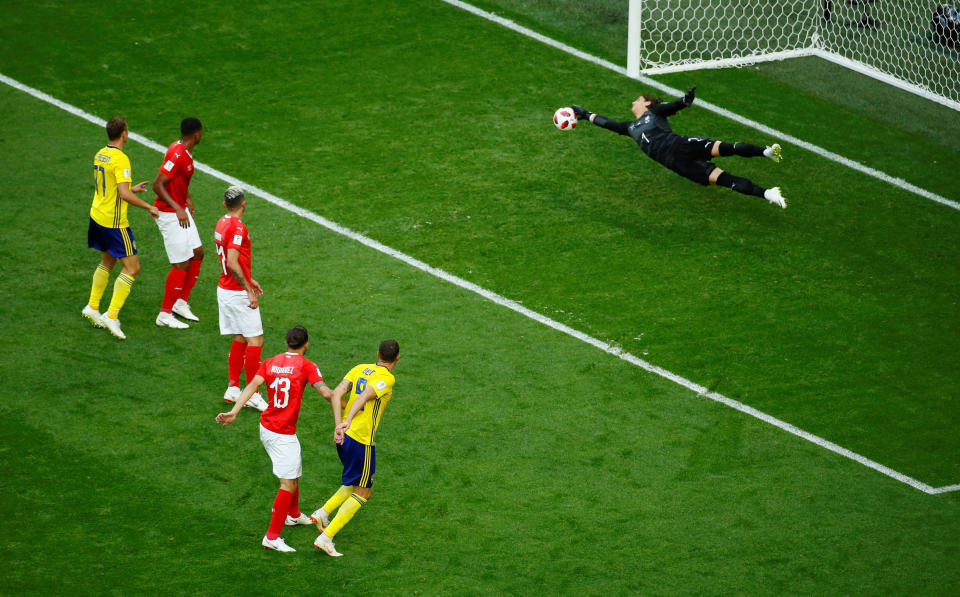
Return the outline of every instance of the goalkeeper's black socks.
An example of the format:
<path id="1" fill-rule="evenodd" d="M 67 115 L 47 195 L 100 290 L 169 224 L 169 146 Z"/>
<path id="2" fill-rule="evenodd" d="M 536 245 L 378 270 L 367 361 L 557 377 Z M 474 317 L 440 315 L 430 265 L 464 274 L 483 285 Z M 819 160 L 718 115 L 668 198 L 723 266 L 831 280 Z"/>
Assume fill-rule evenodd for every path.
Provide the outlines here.
<path id="1" fill-rule="evenodd" d="M 752 144 L 739 142 L 735 143 L 721 142 L 718 149 L 719 155 L 724 157 L 734 155 L 745 157 L 759 157 L 764 155 L 764 148 Z"/>
<path id="2" fill-rule="evenodd" d="M 728 172 L 724 172 L 719 175 L 716 184 L 726 187 L 743 194 L 764 197 L 765 189 L 756 185 L 748 179 L 732 175 Z"/>

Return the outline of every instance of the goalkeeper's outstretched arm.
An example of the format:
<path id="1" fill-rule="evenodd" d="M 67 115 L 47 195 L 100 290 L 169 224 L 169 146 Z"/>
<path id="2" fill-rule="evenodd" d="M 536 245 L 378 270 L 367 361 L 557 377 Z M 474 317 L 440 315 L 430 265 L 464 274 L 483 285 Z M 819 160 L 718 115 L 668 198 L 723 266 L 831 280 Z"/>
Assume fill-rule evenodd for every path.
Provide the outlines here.
<path id="1" fill-rule="evenodd" d="M 570 107 L 574 112 L 579 120 L 588 120 L 594 124 L 622 135 L 628 135 L 628 127 L 634 121 L 615 121 L 601 115 L 590 112 L 577 105 L 574 105 Z"/>
<path id="2" fill-rule="evenodd" d="M 661 103 L 652 106 L 648 109 L 659 116 L 668 117 L 673 115 L 681 110 L 690 106 L 695 99 L 695 92 L 696 86 L 692 86 L 681 98 L 665 104 Z"/>

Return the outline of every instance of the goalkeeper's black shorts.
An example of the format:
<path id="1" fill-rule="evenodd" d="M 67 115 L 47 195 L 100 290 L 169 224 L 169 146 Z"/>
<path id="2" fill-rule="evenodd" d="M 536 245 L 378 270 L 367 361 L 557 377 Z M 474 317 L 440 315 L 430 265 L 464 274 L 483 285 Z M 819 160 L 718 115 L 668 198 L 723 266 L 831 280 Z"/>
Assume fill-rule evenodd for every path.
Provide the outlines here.
<path id="1" fill-rule="evenodd" d="M 713 139 L 701 137 L 685 137 L 682 141 L 673 146 L 673 150 L 661 163 L 670 170 L 692 181 L 702 185 L 709 185 L 709 177 L 711 172 L 718 167 L 710 161 L 712 148 L 716 141 Z"/>

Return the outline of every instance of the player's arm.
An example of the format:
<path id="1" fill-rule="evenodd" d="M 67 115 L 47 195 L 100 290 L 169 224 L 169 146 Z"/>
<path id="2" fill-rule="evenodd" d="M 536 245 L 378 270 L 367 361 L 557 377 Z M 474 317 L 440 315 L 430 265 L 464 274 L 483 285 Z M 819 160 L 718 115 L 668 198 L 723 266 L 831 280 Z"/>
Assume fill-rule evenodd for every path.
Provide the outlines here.
<path id="1" fill-rule="evenodd" d="M 660 116 L 667 117 L 671 116 L 683 109 L 691 106 L 695 98 L 695 92 L 696 86 L 693 86 L 680 98 L 672 102 L 659 104 L 650 108 L 652 112 Z"/>
<path id="2" fill-rule="evenodd" d="M 330 401 L 333 412 L 335 425 L 334 440 L 336 444 L 342 444 L 344 432 L 340 429 L 342 413 L 342 409 L 346 407 L 347 401 L 344 396 L 350 392 L 352 388 L 352 382 L 348 379 L 343 379 L 331 393 Z"/>
<path id="3" fill-rule="evenodd" d="M 250 301 L 249 308 L 254 309 L 258 307 L 258 296 L 263 294 L 262 287 L 253 279 L 248 280 L 245 275 L 239 263 L 239 251 L 235 248 L 228 248 L 226 264 L 229 271 L 234 278 L 244 289 L 247 293 Z"/>
<path id="4" fill-rule="evenodd" d="M 628 127 L 634 121 L 614 121 L 604 116 L 590 112 L 578 105 L 574 105 L 570 107 L 574 112 L 579 120 L 588 120 L 592 123 L 603 128 L 607 129 L 622 135 L 628 135 Z"/>
<path id="5" fill-rule="evenodd" d="M 145 209 L 150 212 L 153 217 L 158 217 L 158 211 L 155 206 L 146 202 L 138 197 L 135 193 L 143 193 L 146 189 L 147 181 L 144 181 L 131 188 L 129 182 L 121 182 L 117 184 L 117 192 L 119 197 L 124 201 L 133 206 Z"/>
<path id="6" fill-rule="evenodd" d="M 217 422 L 221 423 L 225 426 L 230 424 L 235 420 L 237 415 L 246 403 L 258 389 L 260 385 L 264 383 L 264 379 L 261 375 L 256 375 L 245 388 L 237 399 L 233 407 L 229 412 L 223 413 L 219 413 L 216 418 Z"/>
<path id="7" fill-rule="evenodd" d="M 322 380 L 314 383 L 312 386 L 323 398 L 329 402 L 332 402 L 333 392 Z"/>
<path id="8" fill-rule="evenodd" d="M 186 228 L 190 226 L 186 211 L 174 200 L 167 190 L 166 186 L 171 179 L 161 171 L 157 175 L 153 183 L 152 188 L 159 198 L 170 206 L 175 212 L 178 218 L 181 227 Z"/>
<path id="9" fill-rule="evenodd" d="M 353 419 L 356 414 L 362 408 L 366 401 L 377 396 L 375 385 L 371 384 L 359 395 L 355 398 L 350 410 L 350 411 L 339 426 L 344 432 L 349 429 Z"/>

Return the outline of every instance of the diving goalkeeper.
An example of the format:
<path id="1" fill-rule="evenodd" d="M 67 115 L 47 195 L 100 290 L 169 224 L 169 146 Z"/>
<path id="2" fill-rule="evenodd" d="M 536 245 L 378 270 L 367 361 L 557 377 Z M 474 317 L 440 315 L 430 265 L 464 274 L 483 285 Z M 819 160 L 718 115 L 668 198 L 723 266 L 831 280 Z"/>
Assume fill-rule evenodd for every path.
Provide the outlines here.
<path id="1" fill-rule="evenodd" d="M 660 99 L 648 94 L 641 95 L 632 104 L 632 111 L 637 120 L 619 122 L 591 112 L 577 105 L 571 107 L 579 120 L 588 120 L 598 126 L 632 138 L 650 158 L 676 173 L 701 185 L 717 184 L 741 193 L 765 198 L 768 202 L 786 209 L 786 201 L 778 187 L 765 189 L 742 177 L 735 176 L 722 170 L 709 160 L 714 157 L 737 155 L 743 157 L 766 157 L 776 162 L 781 161 L 781 148 L 778 143 L 765 148 L 746 143 L 728 143 L 705 137 L 688 137 L 676 134 L 672 129 L 667 119 L 693 103 L 695 96 L 695 85 L 681 98 L 669 103 L 663 103 Z"/>

